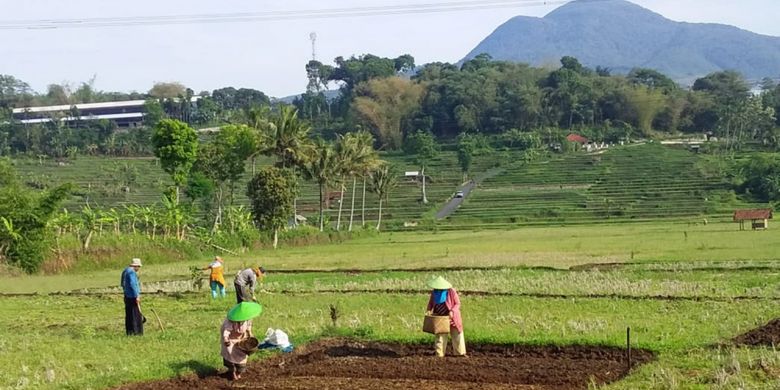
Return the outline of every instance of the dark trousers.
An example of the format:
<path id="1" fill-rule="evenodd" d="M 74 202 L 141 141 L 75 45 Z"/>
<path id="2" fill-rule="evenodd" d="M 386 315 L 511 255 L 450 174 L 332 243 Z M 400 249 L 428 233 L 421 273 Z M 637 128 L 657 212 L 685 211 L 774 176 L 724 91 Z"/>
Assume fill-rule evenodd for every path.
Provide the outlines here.
<path id="1" fill-rule="evenodd" d="M 252 302 L 252 296 L 251 292 L 248 287 L 237 284 L 239 283 L 234 283 L 234 287 L 236 292 L 236 296 L 237 304 L 239 304 L 242 302 Z"/>
<path id="2" fill-rule="evenodd" d="M 247 365 L 243 364 L 239 364 L 230 362 L 223 358 L 223 365 L 227 368 L 229 373 L 235 372 L 238 374 L 242 374 L 245 370 Z"/>
<path id="3" fill-rule="evenodd" d="M 125 311 L 125 319 L 126 335 L 143 335 L 143 318 L 135 298 L 130 298 L 124 297 Z"/>

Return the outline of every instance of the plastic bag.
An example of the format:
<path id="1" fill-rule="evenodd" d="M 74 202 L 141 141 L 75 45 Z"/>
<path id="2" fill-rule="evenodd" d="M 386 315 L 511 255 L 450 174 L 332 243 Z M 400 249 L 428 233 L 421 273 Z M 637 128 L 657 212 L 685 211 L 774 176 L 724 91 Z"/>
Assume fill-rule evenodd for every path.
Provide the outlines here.
<path id="1" fill-rule="evenodd" d="M 264 342 L 266 342 L 277 346 L 281 348 L 287 348 L 290 344 L 288 335 L 286 333 L 279 329 L 268 328 L 266 332 L 266 336 Z"/>

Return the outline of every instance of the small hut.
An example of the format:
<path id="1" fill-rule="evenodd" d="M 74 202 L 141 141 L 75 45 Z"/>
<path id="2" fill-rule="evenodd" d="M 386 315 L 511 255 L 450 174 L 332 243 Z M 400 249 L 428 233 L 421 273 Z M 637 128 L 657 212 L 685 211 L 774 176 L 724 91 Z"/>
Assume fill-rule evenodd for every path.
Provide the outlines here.
<path id="1" fill-rule="evenodd" d="M 735 210 L 733 218 L 733 222 L 740 222 L 740 230 L 745 230 L 745 221 L 751 221 L 751 226 L 752 230 L 767 229 L 768 227 L 768 220 L 772 218 L 772 209 L 749 209 L 747 210 Z"/>

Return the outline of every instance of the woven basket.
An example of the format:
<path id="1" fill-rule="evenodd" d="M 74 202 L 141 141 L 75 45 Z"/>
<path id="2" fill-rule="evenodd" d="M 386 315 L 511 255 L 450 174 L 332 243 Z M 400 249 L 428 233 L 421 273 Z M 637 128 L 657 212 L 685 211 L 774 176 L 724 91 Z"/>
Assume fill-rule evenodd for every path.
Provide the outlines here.
<path id="1" fill-rule="evenodd" d="M 423 332 L 434 334 L 448 334 L 450 331 L 450 316 L 442 316 L 426 315 L 424 320 L 423 327 Z"/>
<path id="2" fill-rule="evenodd" d="M 236 344 L 236 347 L 247 354 L 251 354 L 258 351 L 259 340 L 254 337 L 250 337 Z"/>

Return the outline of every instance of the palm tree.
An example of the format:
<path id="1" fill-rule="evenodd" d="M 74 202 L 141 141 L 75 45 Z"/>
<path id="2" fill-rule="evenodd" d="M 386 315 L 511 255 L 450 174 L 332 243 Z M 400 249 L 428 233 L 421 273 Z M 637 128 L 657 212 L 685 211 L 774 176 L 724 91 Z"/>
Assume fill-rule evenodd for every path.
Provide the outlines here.
<path id="1" fill-rule="evenodd" d="M 252 170 L 252 175 L 254 176 L 256 172 L 256 159 L 259 154 L 265 153 L 265 145 L 261 142 L 265 140 L 262 135 L 269 132 L 269 128 L 273 125 L 269 119 L 270 115 L 270 107 L 266 106 L 253 106 L 244 110 L 242 121 L 251 128 L 255 130 L 258 138 L 256 151 L 250 155 Z"/>
<path id="2" fill-rule="evenodd" d="M 350 220 L 348 230 L 352 231 L 355 203 L 356 180 L 357 176 L 363 176 L 363 212 L 362 217 L 364 226 L 365 222 L 365 199 L 366 177 L 377 165 L 379 160 L 373 147 L 374 139 L 370 133 L 365 131 L 360 131 L 352 134 L 352 145 L 354 152 L 352 176 L 352 192 L 350 216 Z"/>
<path id="3" fill-rule="evenodd" d="M 297 109 L 291 106 L 282 106 L 279 112 L 262 131 L 260 144 L 262 145 L 264 154 L 276 157 L 277 161 L 275 165 L 282 168 L 293 168 L 300 164 L 306 153 L 311 147 L 311 142 L 309 138 L 310 126 L 299 118 Z"/>
<path id="4" fill-rule="evenodd" d="M 339 178 L 339 189 L 340 191 L 338 217 L 337 218 L 336 230 L 340 230 L 344 195 L 346 188 L 345 182 L 347 177 L 352 176 L 356 169 L 358 159 L 354 136 L 351 132 L 343 136 L 339 136 L 335 145 L 336 163 L 336 174 Z"/>
<path id="5" fill-rule="evenodd" d="M 378 221 L 375 229 L 379 232 L 382 218 L 382 201 L 388 199 L 390 191 L 391 191 L 398 185 L 398 176 L 394 169 L 388 164 L 383 164 L 371 173 L 371 183 L 372 191 L 376 193 L 379 199 Z"/>
<path id="6" fill-rule="evenodd" d="M 319 189 L 319 215 L 320 231 L 324 231 L 324 192 L 330 182 L 331 183 L 336 172 L 337 164 L 335 152 L 332 145 L 320 139 L 315 142 L 315 143 L 304 169 L 304 173 L 307 179 L 313 180 L 317 182 Z"/>
<path id="7" fill-rule="evenodd" d="M 291 106 L 281 106 L 279 113 L 274 117 L 261 133 L 260 142 L 264 154 L 276 157 L 277 161 L 275 165 L 282 168 L 291 168 L 295 174 L 305 165 L 306 156 L 310 154 L 312 144 L 308 134 L 311 130 L 311 126 L 299 118 L 297 109 Z M 294 212 L 293 221 L 297 221 L 297 196 L 293 208 Z"/>

